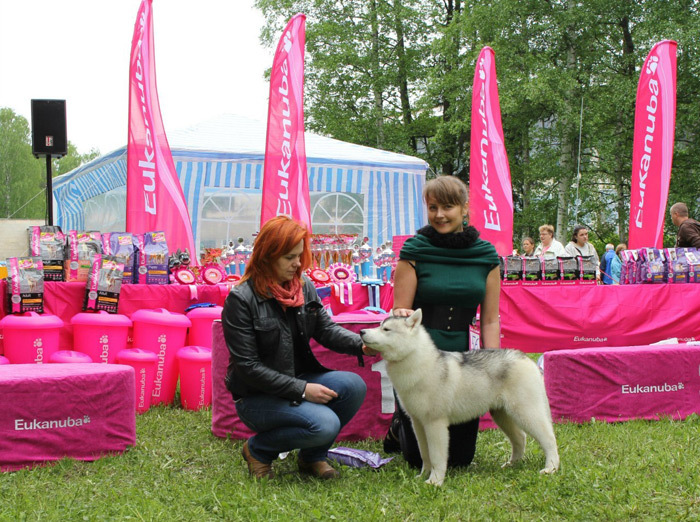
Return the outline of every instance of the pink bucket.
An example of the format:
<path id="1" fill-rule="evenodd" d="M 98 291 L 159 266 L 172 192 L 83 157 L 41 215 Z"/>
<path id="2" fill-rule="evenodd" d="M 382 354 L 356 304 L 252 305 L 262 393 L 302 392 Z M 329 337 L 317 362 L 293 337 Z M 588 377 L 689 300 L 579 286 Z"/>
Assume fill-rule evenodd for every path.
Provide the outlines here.
<path id="1" fill-rule="evenodd" d="M 51 363 L 92 363 L 93 361 L 90 356 L 84 353 L 79 352 L 71 350 L 60 350 L 55 352 L 50 356 L 49 361 Z"/>
<path id="2" fill-rule="evenodd" d="M 136 412 L 141 414 L 150 408 L 152 396 L 152 392 L 158 356 L 151 351 L 137 348 L 132 349 L 124 349 L 118 352 L 116 356 L 116 361 L 120 364 L 128 365 L 134 368 L 135 376 L 135 392 Z"/>
<path id="3" fill-rule="evenodd" d="M 14 364 L 27 363 L 34 363 L 41 364 L 48 361 L 51 355 L 59 349 L 59 332 L 65 323 L 58 317 L 48 314 L 41 315 L 35 312 L 27 312 L 22 314 L 5 316 L 0 322 L 0 327 L 3 331 L 3 338 L 5 351 L 4 355 Z"/>
<path id="4" fill-rule="evenodd" d="M 211 348 L 196 346 L 187 346 L 180 349 L 177 354 L 180 370 L 180 389 L 181 403 L 184 409 L 191 410 L 198 410 L 211 405 L 212 397 L 212 387 L 211 366 L 212 352 Z"/>
<path id="5" fill-rule="evenodd" d="M 178 350 L 184 346 L 188 328 L 192 323 L 184 314 L 174 313 L 164 309 L 157 309 L 153 310 L 139 310 L 130 315 L 133 322 L 133 346 L 151 351 L 158 356 L 153 388 L 152 405 L 163 403 L 169 404 L 173 402 L 177 384 L 178 371 L 176 354 Z"/>
<path id="6" fill-rule="evenodd" d="M 88 355 L 95 363 L 114 363 L 118 352 L 127 347 L 128 331 L 132 324 L 131 320 L 126 316 L 118 314 L 111 314 L 102 310 L 95 313 L 86 312 L 74 315 L 71 320 L 73 327 L 73 349 Z"/>
<path id="7" fill-rule="evenodd" d="M 192 325 L 189 331 L 188 344 L 190 345 L 206 347 L 212 348 L 212 324 L 214 320 L 221 319 L 223 308 L 222 306 L 206 307 L 196 308 L 190 311 L 186 315 L 191 321 Z"/>

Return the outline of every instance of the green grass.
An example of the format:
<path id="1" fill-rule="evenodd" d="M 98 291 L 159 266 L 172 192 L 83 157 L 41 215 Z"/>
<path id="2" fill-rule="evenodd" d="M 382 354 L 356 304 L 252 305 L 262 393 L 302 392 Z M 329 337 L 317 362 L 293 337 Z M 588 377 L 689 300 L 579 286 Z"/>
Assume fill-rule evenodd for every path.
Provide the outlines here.
<path id="1" fill-rule="evenodd" d="M 210 431 L 211 411 L 191 412 L 172 407 L 158 407 L 137 418 L 137 445 L 124 454 L 89 462 L 65 460 L 54 465 L 0 475 L 0 520 L 358 520 L 418 520 L 700 520 L 700 418 L 693 416 L 683 421 L 637 421 L 617 424 L 555 425 L 563 468 L 552 477 L 538 474 L 544 462 L 542 450 L 530 440 L 524 461 L 512 468 L 499 468 L 509 455 L 509 445 L 500 431 L 490 430 L 480 434 L 475 461 L 465 470 L 450 470 L 442 488 L 425 485 L 400 456 L 379 470 L 341 467 L 342 479 L 328 483 L 297 475 L 294 456 L 275 462 L 278 478 L 259 482 L 250 479 L 240 453 L 241 442 L 215 438 Z M 381 441 L 369 441 L 343 444 L 381 453 Z"/>

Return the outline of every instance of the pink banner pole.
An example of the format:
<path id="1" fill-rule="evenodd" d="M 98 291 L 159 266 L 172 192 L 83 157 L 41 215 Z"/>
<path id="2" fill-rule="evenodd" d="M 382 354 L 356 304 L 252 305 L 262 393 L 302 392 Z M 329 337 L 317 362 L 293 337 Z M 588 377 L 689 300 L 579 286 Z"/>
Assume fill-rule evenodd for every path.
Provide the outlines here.
<path id="1" fill-rule="evenodd" d="M 470 182 L 470 224 L 479 230 L 482 238 L 493 243 L 499 255 L 511 255 L 513 247 L 513 207 L 511 179 L 502 126 L 495 63 L 495 52 L 489 47 L 484 47 L 478 57 L 475 70 L 473 85 L 471 129 Z"/>
<path id="2" fill-rule="evenodd" d="M 304 73 L 305 15 L 300 13 L 291 18 L 280 38 L 274 58 L 271 73 L 267 132 L 262 195 L 261 226 L 269 219 L 278 215 L 287 215 L 306 224 L 311 231 L 311 220 L 304 134 L 303 91 Z"/>
<path id="3" fill-rule="evenodd" d="M 636 100 L 629 229 L 628 248 L 635 249 L 646 247 L 662 248 L 664 221 L 671 174 L 675 134 L 676 90 L 676 55 L 677 45 L 675 41 L 666 40 L 656 43 L 649 53 L 641 70 Z"/>
<path id="4" fill-rule="evenodd" d="M 135 233 L 161 231 L 165 233 L 169 251 L 188 249 L 196 264 L 197 258 L 191 222 L 185 198 L 177 174 L 164 128 L 157 94 L 152 21 L 152 0 L 143 0 L 139 9 L 134 29 L 131 51 L 129 83 L 129 113 L 127 159 L 126 230 Z"/>

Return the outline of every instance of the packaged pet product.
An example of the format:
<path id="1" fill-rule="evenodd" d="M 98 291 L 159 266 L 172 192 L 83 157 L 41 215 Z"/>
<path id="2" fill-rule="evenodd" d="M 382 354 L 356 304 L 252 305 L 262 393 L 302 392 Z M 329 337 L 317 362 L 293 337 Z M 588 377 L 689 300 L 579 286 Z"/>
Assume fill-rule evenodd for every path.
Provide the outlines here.
<path id="1" fill-rule="evenodd" d="M 64 281 L 63 267 L 65 243 L 65 236 L 59 226 L 34 226 L 28 227 L 29 245 L 30 256 L 39 257 L 42 261 L 44 269 L 43 274 L 46 281 Z"/>
<path id="2" fill-rule="evenodd" d="M 518 256 L 508 256 L 504 258 L 504 273 L 503 278 L 504 282 L 515 283 L 522 281 L 523 277 L 523 259 Z"/>
<path id="3" fill-rule="evenodd" d="M 559 261 L 557 258 L 544 258 L 542 265 L 543 265 L 543 281 L 547 282 L 560 281 Z"/>
<path id="4" fill-rule="evenodd" d="M 79 232 L 71 229 L 67 234 L 66 251 L 67 257 L 64 263 L 64 281 L 77 282 L 87 282 L 90 267 L 92 254 L 101 253 L 102 249 L 101 234 L 97 231 L 93 231 Z"/>
<path id="5" fill-rule="evenodd" d="M 581 284 L 596 284 L 597 276 L 597 264 L 595 258 L 592 256 L 584 256 L 580 257 L 581 269 Z"/>
<path id="6" fill-rule="evenodd" d="M 581 280 L 581 265 L 579 257 L 560 257 L 559 259 L 560 277 L 561 280 L 567 282 L 573 282 Z"/>
<path id="7" fill-rule="evenodd" d="M 662 251 L 654 248 L 644 247 L 646 248 L 639 249 L 641 260 L 640 266 L 641 282 L 644 283 L 666 283 L 666 268 L 665 259 Z"/>
<path id="8" fill-rule="evenodd" d="M 688 283 L 696 283 L 700 282 L 700 255 L 697 250 L 692 249 L 688 249 L 685 253 L 684 257 L 685 257 L 688 267 Z"/>
<path id="9" fill-rule="evenodd" d="M 134 282 L 140 284 L 169 284 L 169 256 L 168 249 L 164 232 L 156 231 L 143 234 L 134 234 L 134 244 L 136 248 L 136 266 Z"/>
<path id="10" fill-rule="evenodd" d="M 17 258 L 7 258 L 8 275 L 7 280 L 7 295 L 8 299 L 7 308 L 10 313 L 19 314 L 32 311 L 43 314 L 43 303 L 44 283 L 43 264 L 41 259 L 37 257 L 21 257 Z"/>
<path id="11" fill-rule="evenodd" d="M 134 240 L 132 234 L 128 232 L 113 232 L 102 234 L 103 254 L 116 256 L 119 261 L 124 266 L 122 284 L 132 284 L 134 280 L 135 253 Z"/>
<path id="12" fill-rule="evenodd" d="M 525 282 L 534 283 L 538 282 L 542 280 L 542 257 L 523 257 L 523 279 Z"/>
<path id="13" fill-rule="evenodd" d="M 124 265 L 119 257 L 100 254 L 93 254 L 86 289 L 83 307 L 83 311 L 98 311 L 103 310 L 109 313 L 118 313 L 118 304 L 123 275 Z"/>

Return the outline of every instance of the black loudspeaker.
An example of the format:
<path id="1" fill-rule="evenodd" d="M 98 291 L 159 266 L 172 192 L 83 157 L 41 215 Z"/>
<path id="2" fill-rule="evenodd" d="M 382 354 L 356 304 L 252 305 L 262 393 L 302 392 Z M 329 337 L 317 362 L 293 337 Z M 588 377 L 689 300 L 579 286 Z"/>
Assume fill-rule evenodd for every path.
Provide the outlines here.
<path id="1" fill-rule="evenodd" d="M 31 99 L 31 106 L 32 134 L 32 153 L 37 157 L 44 155 L 54 157 L 61 157 L 67 155 L 66 111 L 65 104 L 65 100 L 41 100 Z"/>

